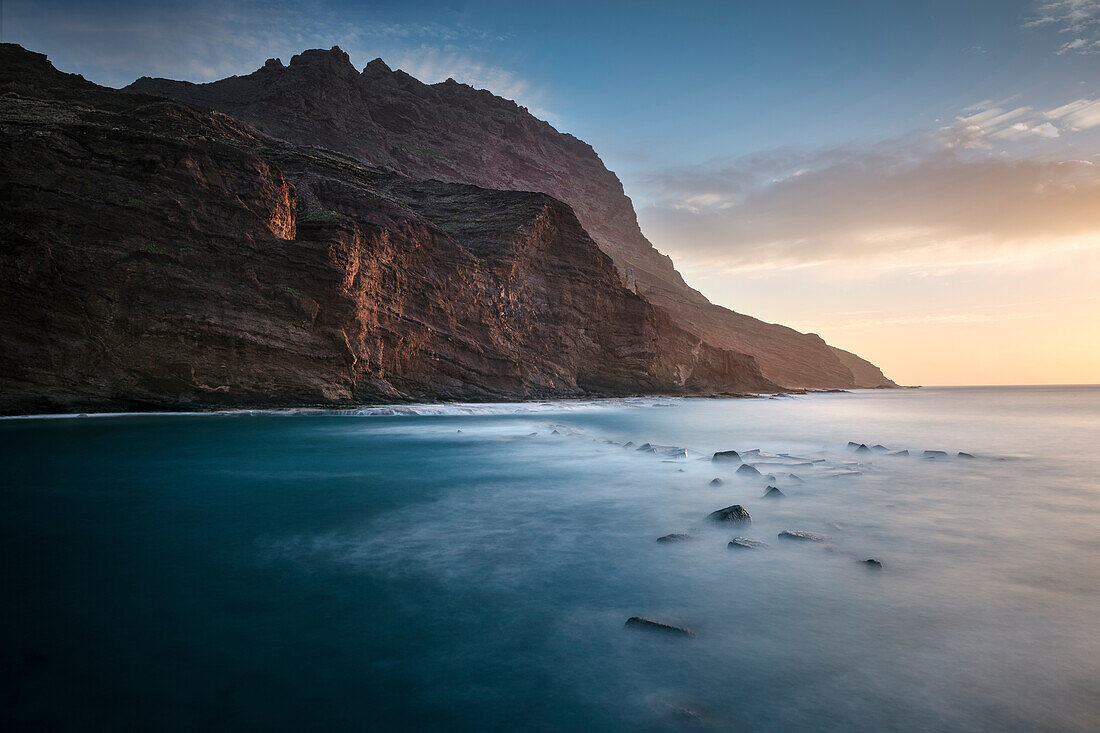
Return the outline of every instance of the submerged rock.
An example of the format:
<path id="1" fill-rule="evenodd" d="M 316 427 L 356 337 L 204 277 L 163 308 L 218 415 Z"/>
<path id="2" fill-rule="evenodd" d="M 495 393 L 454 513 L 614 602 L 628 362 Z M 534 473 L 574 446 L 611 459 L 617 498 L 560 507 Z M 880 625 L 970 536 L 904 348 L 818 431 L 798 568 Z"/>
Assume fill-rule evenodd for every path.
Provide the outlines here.
<path id="1" fill-rule="evenodd" d="M 779 539 L 799 541 L 820 542 L 824 542 L 827 538 L 824 536 L 812 532 L 797 530 L 784 530 L 777 535 Z"/>
<path id="2" fill-rule="evenodd" d="M 709 483 L 710 486 L 719 486 L 723 484 L 722 479 L 718 477 L 714 477 Z"/>
<path id="3" fill-rule="evenodd" d="M 850 450 L 854 450 L 860 446 L 861 444 L 851 441 L 849 441 L 847 445 L 848 449 Z"/>
<path id="4" fill-rule="evenodd" d="M 646 443 L 636 449 L 637 452 L 656 453 L 656 449 L 649 443 Z"/>
<path id="5" fill-rule="evenodd" d="M 804 480 L 797 475 L 789 472 L 788 477 L 789 480 L 799 484 L 805 484 Z"/>
<path id="6" fill-rule="evenodd" d="M 736 474 L 744 476 L 761 476 L 760 472 L 753 466 L 749 464 L 743 464 L 737 469 Z"/>
<path id="7" fill-rule="evenodd" d="M 965 452 L 958 452 L 957 455 L 960 458 L 973 459 L 974 457 L 973 455 Z"/>
<path id="8" fill-rule="evenodd" d="M 891 456 L 909 456 L 909 452 L 906 448 L 889 454 Z"/>
<path id="9" fill-rule="evenodd" d="M 632 448 L 636 445 L 631 441 L 629 441 L 622 446 L 625 448 Z"/>
<path id="10" fill-rule="evenodd" d="M 741 462 L 741 458 L 737 451 L 731 450 L 727 451 L 723 451 L 714 453 L 711 460 L 714 462 L 732 462 L 739 463 Z"/>
<path id="11" fill-rule="evenodd" d="M 634 616 L 628 619 L 624 626 L 625 628 L 657 632 L 675 636 L 680 636 L 692 638 L 697 637 L 694 632 L 685 628 L 651 620 L 647 618 Z"/>
<path id="12" fill-rule="evenodd" d="M 762 549 L 768 547 L 767 543 L 755 539 L 744 537 L 735 537 L 728 544 L 728 548 L 733 549 Z"/>
<path id="13" fill-rule="evenodd" d="M 746 509 L 740 505 L 733 505 L 713 512 L 707 517 L 714 521 L 737 523 L 747 523 L 751 522 L 750 516 Z"/>
<path id="14" fill-rule="evenodd" d="M 948 455 L 945 451 L 939 450 L 924 450 L 921 457 L 928 458 L 947 457 Z"/>
<path id="15" fill-rule="evenodd" d="M 680 542 L 686 541 L 691 539 L 690 535 L 682 533 L 672 533 L 667 535 L 657 538 L 657 542 L 665 543 Z"/>
<path id="16" fill-rule="evenodd" d="M 764 495 L 762 496 L 765 498 L 782 498 L 786 496 L 778 487 L 774 486 L 768 486 Z"/>
<path id="17" fill-rule="evenodd" d="M 872 451 L 880 453 L 888 453 L 889 449 L 881 444 L 877 444 L 871 447 Z"/>
<path id="18" fill-rule="evenodd" d="M 869 568 L 879 570 L 883 568 L 883 564 L 879 561 L 875 559 L 872 558 L 862 561 L 862 563 Z"/>
<path id="19" fill-rule="evenodd" d="M 860 444 L 855 450 L 856 453 L 866 454 L 871 453 L 871 449 L 864 444 Z"/>

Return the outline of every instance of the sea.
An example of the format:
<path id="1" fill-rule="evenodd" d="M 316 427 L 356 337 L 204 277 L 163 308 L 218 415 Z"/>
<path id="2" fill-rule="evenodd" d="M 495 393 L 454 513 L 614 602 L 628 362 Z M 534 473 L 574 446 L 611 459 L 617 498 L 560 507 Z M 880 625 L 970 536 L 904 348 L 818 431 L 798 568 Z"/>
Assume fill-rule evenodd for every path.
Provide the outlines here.
<path id="1" fill-rule="evenodd" d="M 0 725 L 5 730 L 732 731 L 1100 731 L 1100 387 L 972 387 L 874 390 L 736 399 L 649 399 L 364 407 L 353 410 L 66 416 L 0 420 Z M 712 511 L 742 505 L 751 522 L 715 521 Z M 692 632 L 627 623 L 634 616 Z M 736 451 L 740 460 L 712 461 L 719 451 Z M 758 541 L 758 547 L 729 546 L 738 537 Z"/>

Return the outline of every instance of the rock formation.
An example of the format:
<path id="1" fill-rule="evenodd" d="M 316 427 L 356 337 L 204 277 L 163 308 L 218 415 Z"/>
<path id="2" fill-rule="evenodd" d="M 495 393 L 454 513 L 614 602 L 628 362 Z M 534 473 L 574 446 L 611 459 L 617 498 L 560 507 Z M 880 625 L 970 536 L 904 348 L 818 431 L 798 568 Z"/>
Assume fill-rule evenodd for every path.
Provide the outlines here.
<path id="1" fill-rule="evenodd" d="M 331 50 L 309 50 L 293 57 L 287 66 L 274 58 L 252 74 L 201 84 L 142 77 L 127 89 L 164 96 L 218 109 L 281 139 L 341 152 L 360 161 L 405 173 L 409 176 L 467 183 L 494 189 L 539 191 L 571 205 L 582 226 L 614 261 L 623 280 L 672 317 L 677 324 L 709 344 L 753 356 L 767 379 L 788 388 L 826 388 L 895 386 L 876 366 L 848 352 L 829 346 L 820 337 L 762 321 L 713 304 L 685 283 L 669 258 L 656 250 L 641 232 L 633 206 L 617 176 L 606 168 L 590 145 L 557 130 L 513 102 L 451 80 L 429 86 L 375 58 L 358 73 L 345 52 L 334 46 Z"/>
<path id="2" fill-rule="evenodd" d="M 774 389 L 750 357 L 707 344 L 622 285 L 611 259 L 599 250 L 569 207 L 546 194 L 417 180 L 326 150 L 275 139 L 229 116 L 161 97 L 108 89 L 54 70 L 45 57 L 7 43 L 0 46 L 0 283 L 0 412 L 350 404 L 374 401 L 555 397 L 646 393 L 715 393 Z M 328 81 L 339 65 L 321 71 Z"/>

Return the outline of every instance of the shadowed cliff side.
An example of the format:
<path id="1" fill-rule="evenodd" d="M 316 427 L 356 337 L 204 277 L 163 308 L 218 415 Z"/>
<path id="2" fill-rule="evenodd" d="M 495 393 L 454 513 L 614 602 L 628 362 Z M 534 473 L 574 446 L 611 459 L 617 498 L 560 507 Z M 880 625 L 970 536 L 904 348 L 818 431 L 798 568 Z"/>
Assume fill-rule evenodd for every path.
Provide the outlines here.
<path id="1" fill-rule="evenodd" d="M 418 178 L 435 178 L 499 189 L 540 191 L 568 203 L 597 244 L 612 257 L 624 278 L 636 281 L 638 291 L 688 330 L 713 345 L 753 355 L 767 379 L 791 388 L 822 388 L 893 385 L 874 365 L 848 352 L 841 353 L 816 336 L 739 314 L 712 303 L 685 283 L 669 258 L 656 250 L 640 231 L 634 209 L 620 182 L 587 143 L 559 132 L 515 103 L 451 80 L 429 86 L 376 58 L 358 73 L 342 49 L 311 50 L 295 56 L 287 67 L 274 58 L 252 74 L 202 85 L 143 77 L 126 89 L 166 96 L 217 109 L 237 117 L 274 136 L 302 144 L 320 146 Z"/>
<path id="2" fill-rule="evenodd" d="M 75 410 L 346 404 L 381 400 L 494 399 L 647 393 L 712 393 L 775 389 L 749 357 L 706 345 L 621 285 L 611 260 L 598 249 L 567 206 L 545 194 L 491 190 L 436 181 L 415 181 L 335 154 L 276 141 L 231 117 L 163 98 L 106 89 L 54 70 L 45 57 L 7 43 L 0 47 L 0 204 L 0 411 L 8 413 Z"/>

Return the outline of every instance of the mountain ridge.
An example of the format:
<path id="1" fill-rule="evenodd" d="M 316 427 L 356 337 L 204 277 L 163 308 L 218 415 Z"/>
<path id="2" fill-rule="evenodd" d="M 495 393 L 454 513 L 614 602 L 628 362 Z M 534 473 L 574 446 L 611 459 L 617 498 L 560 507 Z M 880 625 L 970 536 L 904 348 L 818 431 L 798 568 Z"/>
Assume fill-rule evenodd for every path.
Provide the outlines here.
<path id="1" fill-rule="evenodd" d="M 749 356 L 708 345 L 624 286 L 611 260 L 593 242 L 570 207 L 544 193 L 488 189 L 466 184 L 417 180 L 329 151 L 278 140 L 229 115 L 168 98 L 109 89 L 55 70 L 45 56 L 0 43 L 0 373 L 0 414 L 76 411 L 341 406 L 368 402 L 529 399 L 646 394 L 709 394 L 776 391 Z"/>
<path id="2" fill-rule="evenodd" d="M 895 386 L 876 366 L 853 354 L 831 346 L 815 334 L 804 334 L 779 324 L 771 324 L 714 304 L 686 283 L 669 258 L 654 248 L 641 231 L 633 206 L 617 176 L 606 168 L 592 146 L 536 117 L 514 102 L 451 80 L 428 85 L 376 58 L 358 72 L 345 51 L 335 47 L 328 50 L 312 49 L 293 56 L 288 66 L 273 58 L 250 74 L 202 84 L 144 77 L 125 88 L 210 107 L 239 118 L 276 137 L 335 150 L 362 161 L 420 178 L 433 178 L 509 190 L 531 190 L 546 193 L 569 204 L 588 233 L 614 261 L 626 283 L 692 333 L 716 346 L 752 355 L 767 378 L 788 388 L 829 388 Z"/>

